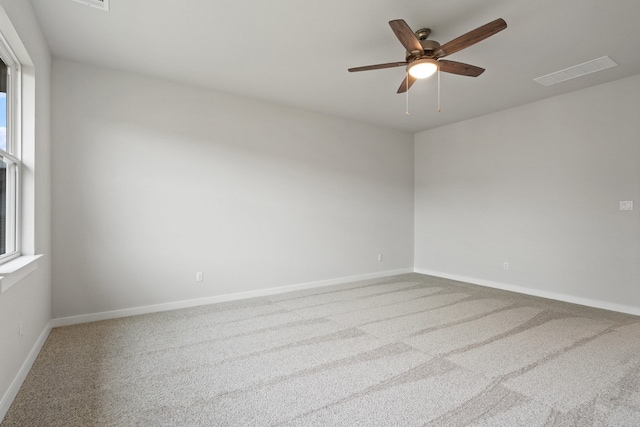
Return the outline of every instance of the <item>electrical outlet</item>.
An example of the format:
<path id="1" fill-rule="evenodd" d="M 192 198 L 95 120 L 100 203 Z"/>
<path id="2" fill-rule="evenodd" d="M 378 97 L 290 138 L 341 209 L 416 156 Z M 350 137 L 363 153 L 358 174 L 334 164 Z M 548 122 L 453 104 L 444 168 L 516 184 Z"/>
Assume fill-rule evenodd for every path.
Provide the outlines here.
<path id="1" fill-rule="evenodd" d="M 507 262 L 503 262 L 503 269 L 505 270 L 509 270 L 509 263 Z"/>
<path id="2" fill-rule="evenodd" d="M 197 272 L 196 275 L 196 281 L 198 282 L 202 282 L 203 280 L 203 272 Z"/>
<path id="3" fill-rule="evenodd" d="M 383 254 L 378 254 L 378 261 L 381 262 L 383 261 Z"/>
<path id="4" fill-rule="evenodd" d="M 630 211 L 633 210 L 633 201 L 620 201 L 619 204 L 619 209 L 622 210 L 626 210 Z"/>
<path id="5" fill-rule="evenodd" d="M 23 337 L 23 321 L 19 321 L 19 338 L 22 339 Z"/>

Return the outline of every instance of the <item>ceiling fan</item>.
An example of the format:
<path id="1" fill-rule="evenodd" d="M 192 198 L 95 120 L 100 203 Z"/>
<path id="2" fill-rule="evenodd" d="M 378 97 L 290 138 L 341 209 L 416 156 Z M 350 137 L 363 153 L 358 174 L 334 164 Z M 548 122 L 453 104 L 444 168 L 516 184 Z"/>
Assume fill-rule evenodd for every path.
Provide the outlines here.
<path id="1" fill-rule="evenodd" d="M 442 45 L 433 40 L 426 40 L 432 31 L 428 28 L 419 29 L 414 33 L 405 21 L 401 19 L 389 21 L 389 24 L 397 37 L 406 50 L 405 61 L 380 64 L 351 68 L 347 71 L 354 72 L 406 66 L 407 68 L 407 75 L 396 93 L 405 93 L 417 79 L 428 77 L 438 70 L 445 72 L 466 76 L 477 77 L 486 70 L 483 68 L 455 61 L 440 59 L 459 51 L 479 42 L 505 29 L 507 25 L 503 19 L 499 18 L 452 40 Z"/>

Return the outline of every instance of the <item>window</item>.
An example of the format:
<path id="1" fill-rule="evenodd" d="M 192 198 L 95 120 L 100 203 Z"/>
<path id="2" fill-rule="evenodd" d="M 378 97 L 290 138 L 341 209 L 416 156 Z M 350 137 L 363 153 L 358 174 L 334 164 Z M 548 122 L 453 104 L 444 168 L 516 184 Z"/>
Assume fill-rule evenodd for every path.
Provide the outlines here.
<path id="1" fill-rule="evenodd" d="M 21 163 L 20 157 L 20 66 L 13 53 L 4 39 L 0 35 L 0 263 L 16 257 L 19 253 L 19 204 Z"/>

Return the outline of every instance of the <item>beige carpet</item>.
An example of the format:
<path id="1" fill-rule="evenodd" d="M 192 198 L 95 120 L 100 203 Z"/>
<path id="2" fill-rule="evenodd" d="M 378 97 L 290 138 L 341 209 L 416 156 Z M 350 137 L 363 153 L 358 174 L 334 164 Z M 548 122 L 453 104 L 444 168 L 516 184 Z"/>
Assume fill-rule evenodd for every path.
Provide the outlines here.
<path id="1" fill-rule="evenodd" d="M 18 426 L 421 426 L 640 426 L 640 318 L 414 274 L 386 278 L 260 298 L 54 329 L 1 426 Z"/>

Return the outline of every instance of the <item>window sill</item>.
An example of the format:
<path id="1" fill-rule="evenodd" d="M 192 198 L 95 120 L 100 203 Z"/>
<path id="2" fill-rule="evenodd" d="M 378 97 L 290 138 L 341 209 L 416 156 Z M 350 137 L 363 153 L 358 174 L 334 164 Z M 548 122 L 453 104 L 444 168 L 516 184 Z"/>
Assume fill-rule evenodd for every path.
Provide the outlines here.
<path id="1" fill-rule="evenodd" d="M 5 263 L 0 266 L 0 294 L 6 291 L 11 287 L 23 279 L 32 272 L 36 270 L 38 265 L 37 261 L 43 255 L 30 255 L 28 256 L 21 256 Z"/>

